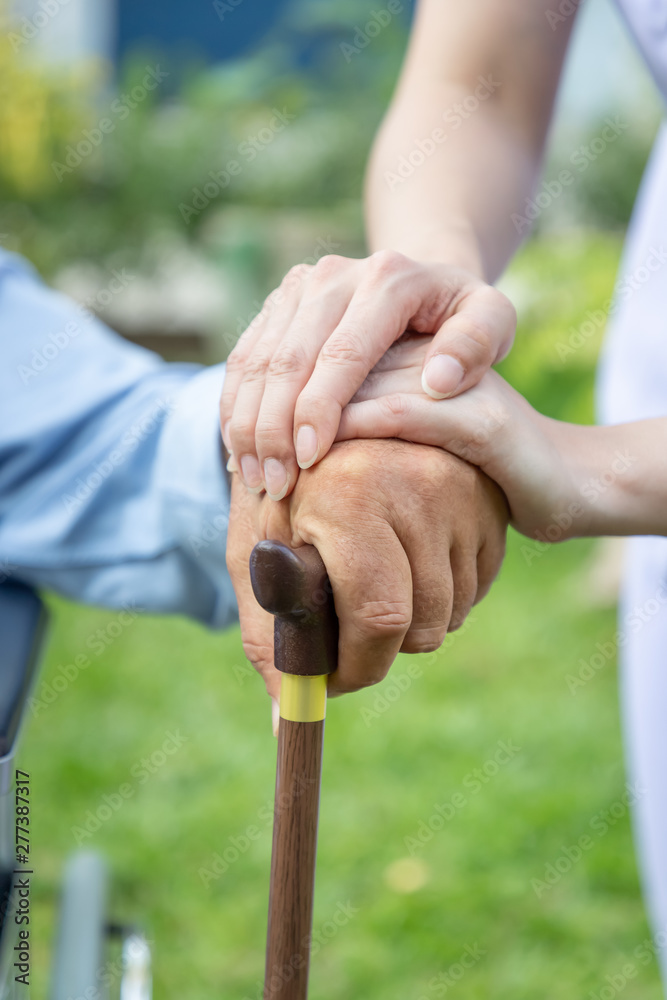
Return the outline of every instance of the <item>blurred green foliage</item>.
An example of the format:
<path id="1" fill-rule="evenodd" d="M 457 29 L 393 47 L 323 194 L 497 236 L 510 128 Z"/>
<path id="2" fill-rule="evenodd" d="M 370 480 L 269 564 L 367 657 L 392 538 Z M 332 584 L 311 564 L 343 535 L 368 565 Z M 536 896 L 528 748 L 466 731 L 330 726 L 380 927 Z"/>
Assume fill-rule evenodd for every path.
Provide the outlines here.
<path id="1" fill-rule="evenodd" d="M 137 257 L 141 244 L 157 233 L 174 230 L 196 243 L 208 216 L 229 204 L 263 208 L 332 206 L 350 199 L 358 202 L 368 145 L 389 95 L 405 41 L 404 29 L 393 23 L 374 43 L 369 57 L 344 61 L 339 40 L 351 34 L 343 13 L 334 4 L 295 5 L 277 38 L 269 37 L 262 51 L 237 63 L 190 72 L 177 92 L 168 94 L 168 84 L 148 94 L 124 118 L 114 117 L 114 100 L 141 84 L 146 68 L 160 62 L 149 53 L 134 56 L 115 89 L 105 83 L 105 67 L 90 67 L 78 74 L 37 71 L 4 48 L 5 64 L 13 67 L 12 85 L 4 88 L 6 119 L 14 102 L 29 133 L 21 152 L 20 163 L 39 161 L 40 170 L 26 185 L 23 170 L 6 161 L 0 164 L 0 225 L 10 237 L 12 248 L 28 255 L 47 276 L 68 261 L 80 259 L 101 261 L 121 248 L 128 265 Z M 234 160 L 241 161 L 241 173 L 219 187 L 204 209 L 186 218 L 178 206 L 191 205 L 195 193 Z M 285 111 L 291 122 L 252 158 L 239 152 L 242 145 L 268 125 L 276 108 Z M 296 43 L 306 41 L 317 49 L 317 68 L 294 69 L 294 51 L 279 40 L 286 32 Z M 114 127 L 88 154 L 78 155 L 103 117 L 112 119 Z M 35 93 L 41 100 L 28 109 Z"/>
<path id="2" fill-rule="evenodd" d="M 383 685 L 330 703 L 327 723 L 314 929 L 319 934 L 343 904 L 357 911 L 318 947 L 312 963 L 311 1000 L 432 1000 L 440 995 L 429 983 L 456 963 L 467 947 L 484 952 L 455 986 L 460 1000 L 565 1000 L 597 994 L 629 962 L 637 966 L 632 1000 L 659 1000 L 656 965 L 638 961 L 635 951 L 649 935 L 639 893 L 627 810 L 603 833 L 598 816 L 623 799 L 625 784 L 618 727 L 615 672 L 611 662 L 572 695 L 566 681 L 616 630 L 613 610 L 591 609 L 583 577 L 593 550 L 589 541 L 553 547 L 528 566 L 514 535 L 504 569 L 489 598 L 473 612 L 469 625 L 434 656 L 400 657 Z M 275 753 L 268 701 L 261 684 L 244 659 L 237 629 L 217 637 L 183 621 L 139 618 L 28 723 L 18 765 L 31 773 L 35 870 L 33 931 L 35 995 L 44 996 L 60 874 L 65 857 L 75 846 L 75 833 L 123 783 L 131 782 L 133 794 L 83 843 L 109 856 L 114 876 L 113 915 L 144 924 L 154 947 L 155 995 L 170 1000 L 256 999 L 263 971 L 271 834 L 267 811 L 273 792 Z M 40 700 L 79 652 L 88 652 L 90 636 L 116 619 L 113 612 L 85 610 L 53 600 L 54 625 L 47 663 L 34 693 Z M 189 738 L 146 782 L 136 780 L 138 764 L 160 747 L 169 729 Z M 592 836 L 593 846 L 549 888 L 533 887 L 582 835 Z M 497 771 L 489 765 L 502 741 L 520 748 Z M 214 855 L 226 852 L 229 868 L 206 884 L 199 870 L 213 871 Z M 465 801 L 440 825 L 435 808 L 459 794 Z M 397 698 L 393 682 L 417 663 L 422 671 Z M 260 833 L 243 842 L 251 826 Z"/>
<path id="3" fill-rule="evenodd" d="M 48 278 L 72 260 L 102 262 L 120 255 L 127 266 L 135 265 L 145 244 L 173 232 L 208 254 L 207 226 L 225 207 L 247 208 L 250 220 L 257 211 L 329 209 L 360 218 L 360 191 L 369 146 L 393 89 L 406 41 L 407 22 L 398 18 L 350 56 L 356 28 L 372 14 L 373 3 L 296 0 L 256 53 L 240 61 L 211 68 L 192 67 L 176 85 L 176 71 L 121 119 L 112 113 L 115 100 L 140 85 L 147 67 L 166 64 L 154 53 L 135 54 L 113 87 L 107 66 L 88 65 L 61 71 L 41 69 L 13 54 L 6 41 L 0 51 L 3 105 L 0 119 L 0 227 L 10 247 L 26 254 Z M 572 198 L 579 223 L 609 229 L 626 224 L 654 127 L 632 122 L 611 150 L 576 177 L 566 199 L 537 223 L 549 228 Z M 276 108 L 290 116 L 290 122 L 251 159 L 239 149 L 268 125 Z M 236 159 L 242 171 L 228 179 L 200 210 L 184 212 L 202 188 Z M 104 117 L 112 118 L 114 129 L 77 162 L 77 148 Z M 563 152 L 555 150 L 548 171 L 557 171 Z"/>
<path id="4" fill-rule="evenodd" d="M 579 423 L 593 423 L 595 416 L 594 393 L 594 370 L 602 342 L 622 246 L 622 234 L 597 232 L 575 233 L 532 240 L 518 255 L 502 285 L 518 308 L 519 321 L 515 346 L 507 358 L 498 368 L 505 378 L 529 399 L 534 406 L 553 418 Z"/>

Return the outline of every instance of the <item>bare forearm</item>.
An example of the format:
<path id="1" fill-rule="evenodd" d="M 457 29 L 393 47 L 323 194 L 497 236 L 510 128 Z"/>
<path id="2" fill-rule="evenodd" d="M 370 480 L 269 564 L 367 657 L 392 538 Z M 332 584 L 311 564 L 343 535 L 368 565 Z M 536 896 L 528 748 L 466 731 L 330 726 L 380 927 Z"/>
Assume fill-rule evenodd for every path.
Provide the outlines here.
<path id="1" fill-rule="evenodd" d="M 368 170 L 366 191 L 368 238 L 372 250 L 392 248 L 418 259 L 441 261 L 466 268 L 489 282 L 497 278 L 526 232 L 511 216 L 520 214 L 538 176 L 558 82 L 574 18 L 558 14 L 558 0 L 444 0 L 419 0 L 408 52 L 394 99 L 375 143 Z"/>
<path id="2" fill-rule="evenodd" d="M 607 427 L 583 427 L 547 421 L 549 432 L 569 465 L 573 484 L 572 498 L 582 515 L 574 519 L 567 535 L 667 535 L 667 417 Z"/>
<path id="3" fill-rule="evenodd" d="M 523 147 L 507 128 L 500 113 L 494 107 L 479 108 L 466 119 L 454 109 L 473 105 L 475 98 L 464 87 L 444 86 L 428 106 L 399 99 L 389 112 L 375 143 L 367 174 L 366 199 L 368 240 L 372 250 L 391 248 L 419 260 L 436 260 L 463 267 L 488 281 L 494 281 L 503 270 L 525 234 L 512 221 L 513 214 L 520 214 L 525 198 L 529 196 L 539 170 L 539 155 Z"/>

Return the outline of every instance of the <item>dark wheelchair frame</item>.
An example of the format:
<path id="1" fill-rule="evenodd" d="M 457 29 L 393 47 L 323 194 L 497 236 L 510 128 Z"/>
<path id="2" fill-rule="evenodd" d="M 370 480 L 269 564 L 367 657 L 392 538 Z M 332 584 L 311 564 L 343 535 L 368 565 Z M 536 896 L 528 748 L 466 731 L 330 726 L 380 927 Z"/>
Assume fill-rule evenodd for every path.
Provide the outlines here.
<path id="1" fill-rule="evenodd" d="M 16 922 L 21 915 L 21 880 L 28 868 L 31 881 L 40 876 L 31 856 L 27 864 L 17 864 L 15 773 L 16 748 L 21 723 L 46 636 L 47 613 L 41 599 L 29 586 L 12 579 L 5 579 L 0 584 L 0 1000 L 21 1000 L 28 995 L 24 983 L 16 980 L 19 932 L 26 925 Z M 150 948 L 144 935 L 135 928 L 111 922 L 107 920 L 108 872 L 104 859 L 94 851 L 78 851 L 69 858 L 65 870 L 48 1000 L 109 1000 L 111 984 L 121 1000 L 151 1000 Z M 108 944 L 115 937 L 121 944 L 119 983 L 104 973 L 110 964 L 106 959 Z"/>

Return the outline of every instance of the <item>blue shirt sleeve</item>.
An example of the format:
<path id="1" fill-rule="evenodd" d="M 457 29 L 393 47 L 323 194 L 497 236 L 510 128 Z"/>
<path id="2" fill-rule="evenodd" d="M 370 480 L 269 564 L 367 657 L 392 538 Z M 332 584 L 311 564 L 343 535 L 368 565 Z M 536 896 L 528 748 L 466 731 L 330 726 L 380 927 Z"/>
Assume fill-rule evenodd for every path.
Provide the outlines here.
<path id="1" fill-rule="evenodd" d="M 222 627 L 236 618 L 236 602 L 224 560 L 230 495 L 223 467 L 218 422 L 218 399 L 225 368 L 165 363 L 161 358 L 120 338 L 84 308 L 45 286 L 23 259 L 0 252 L 0 577 L 13 575 L 34 585 L 51 588 L 82 601 L 116 608 L 128 605 L 151 612 L 187 614 L 213 627 Z"/>

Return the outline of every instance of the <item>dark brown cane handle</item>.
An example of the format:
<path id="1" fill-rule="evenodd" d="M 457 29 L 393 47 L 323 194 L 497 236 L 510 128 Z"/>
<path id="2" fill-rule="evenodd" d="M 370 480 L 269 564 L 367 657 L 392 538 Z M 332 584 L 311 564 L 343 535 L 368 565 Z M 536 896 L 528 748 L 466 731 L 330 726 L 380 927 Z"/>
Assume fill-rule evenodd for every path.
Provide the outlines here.
<path id="1" fill-rule="evenodd" d="M 314 676 L 332 673 L 336 669 L 338 634 L 338 624 L 330 585 L 322 559 L 314 546 L 306 545 L 294 550 L 278 542 L 268 540 L 258 543 L 253 549 L 250 559 L 250 574 L 254 593 L 259 605 L 275 616 L 275 639 L 274 658 L 275 666 L 283 672 L 306 676 Z"/>

